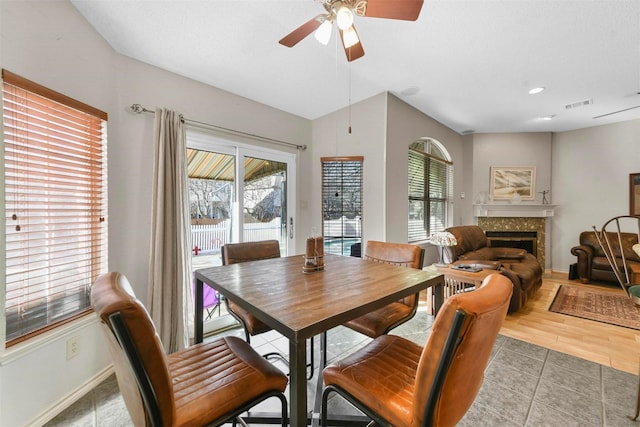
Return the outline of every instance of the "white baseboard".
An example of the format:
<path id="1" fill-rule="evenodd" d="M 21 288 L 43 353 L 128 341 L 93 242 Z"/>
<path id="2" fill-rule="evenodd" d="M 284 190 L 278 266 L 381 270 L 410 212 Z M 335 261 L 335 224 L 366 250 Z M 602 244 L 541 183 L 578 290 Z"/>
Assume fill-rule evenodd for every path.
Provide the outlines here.
<path id="1" fill-rule="evenodd" d="M 32 427 L 41 427 L 50 421 L 92 390 L 114 373 L 113 365 L 109 365 L 109 366 L 97 374 L 83 385 L 64 397 L 36 418 L 26 425 Z"/>

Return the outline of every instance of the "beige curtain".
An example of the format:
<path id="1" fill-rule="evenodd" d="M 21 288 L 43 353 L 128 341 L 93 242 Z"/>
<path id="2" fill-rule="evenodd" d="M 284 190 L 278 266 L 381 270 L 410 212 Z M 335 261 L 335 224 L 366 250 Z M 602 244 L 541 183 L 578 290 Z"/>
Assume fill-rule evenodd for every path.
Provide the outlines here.
<path id="1" fill-rule="evenodd" d="M 188 323 L 186 306 L 191 305 L 191 260 L 190 251 L 191 241 L 189 221 L 185 132 L 180 113 L 158 108 L 155 113 L 152 210 L 151 215 L 152 228 L 151 233 L 151 253 L 149 273 L 150 312 L 166 352 L 171 353 L 188 346 Z"/>

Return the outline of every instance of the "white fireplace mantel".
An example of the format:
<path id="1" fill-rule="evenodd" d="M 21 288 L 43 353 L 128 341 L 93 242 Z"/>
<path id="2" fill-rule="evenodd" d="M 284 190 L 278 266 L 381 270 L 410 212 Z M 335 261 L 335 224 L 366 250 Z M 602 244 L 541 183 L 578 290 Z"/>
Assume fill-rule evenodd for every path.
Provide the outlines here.
<path id="1" fill-rule="evenodd" d="M 474 204 L 474 216 L 477 217 L 553 217 L 556 205 L 544 204 L 532 204 L 521 203 L 517 204 Z"/>

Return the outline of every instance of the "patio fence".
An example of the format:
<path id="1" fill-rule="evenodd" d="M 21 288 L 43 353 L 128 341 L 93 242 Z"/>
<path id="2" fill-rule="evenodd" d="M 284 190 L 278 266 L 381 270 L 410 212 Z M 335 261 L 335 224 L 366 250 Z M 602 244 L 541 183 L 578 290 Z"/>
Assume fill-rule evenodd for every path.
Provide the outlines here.
<path id="1" fill-rule="evenodd" d="M 222 246 L 232 241 L 231 236 L 231 219 L 225 219 L 216 224 L 191 224 L 192 249 L 198 248 L 198 253 L 212 253 L 219 252 Z M 260 222 L 244 224 L 244 232 L 243 241 L 254 241 L 275 239 L 280 241 L 282 237 L 282 229 L 281 218 L 278 217 L 267 223 Z M 339 219 L 324 221 L 324 235 L 326 239 L 337 238 L 361 238 L 361 222 L 359 218 L 353 219 L 343 217 Z"/>
<path id="2" fill-rule="evenodd" d="M 231 220 L 227 219 L 215 224 L 191 224 L 192 249 L 198 248 L 198 252 L 206 253 L 219 252 L 221 247 L 227 243 L 231 242 Z M 244 224 L 244 236 L 243 241 L 271 240 L 270 239 L 280 240 L 281 236 L 281 218 L 277 218 L 267 223 L 248 223 Z"/>

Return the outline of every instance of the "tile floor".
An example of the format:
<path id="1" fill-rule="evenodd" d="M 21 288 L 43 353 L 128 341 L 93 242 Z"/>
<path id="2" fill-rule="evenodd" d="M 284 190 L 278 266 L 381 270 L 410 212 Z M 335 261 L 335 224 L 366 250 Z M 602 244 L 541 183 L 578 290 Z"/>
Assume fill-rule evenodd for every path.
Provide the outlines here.
<path id="1" fill-rule="evenodd" d="M 638 380 L 636 376 L 508 337 L 499 336 L 486 371 L 483 385 L 471 408 L 458 425 L 462 427 L 495 426 L 564 426 L 605 426 L 610 427 L 639 426 L 627 417 L 635 412 Z M 76 427 L 130 426 L 131 424 L 113 375 L 46 425 L 50 427 L 59 426 Z M 341 326 L 328 332 L 328 360 L 342 357 L 363 345 L 370 339 Z M 429 334 L 433 317 L 419 311 L 415 318 L 393 331 L 423 345 Z M 252 339 L 252 344 L 261 354 L 276 349 L 285 353 L 289 350 L 287 340 L 274 331 Z M 333 397 L 330 403 L 330 413 L 357 414 L 356 410 L 339 397 Z M 271 410 L 271 403 L 267 400 L 259 410 Z M 241 330 L 237 328 L 225 333 L 243 336 Z M 314 386 L 310 384 L 309 395 L 312 400 Z M 282 369 L 286 371 L 287 367 L 283 364 Z"/>

